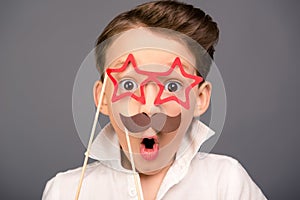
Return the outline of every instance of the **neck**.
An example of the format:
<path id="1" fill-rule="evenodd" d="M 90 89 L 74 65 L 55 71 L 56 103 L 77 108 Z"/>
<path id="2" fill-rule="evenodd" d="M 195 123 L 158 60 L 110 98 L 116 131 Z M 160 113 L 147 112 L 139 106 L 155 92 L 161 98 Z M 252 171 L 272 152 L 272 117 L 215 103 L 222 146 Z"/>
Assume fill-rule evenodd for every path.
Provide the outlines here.
<path id="1" fill-rule="evenodd" d="M 164 178 L 168 171 L 171 165 L 171 164 L 161 169 L 155 173 L 150 175 L 144 174 L 139 174 L 144 197 L 145 200 L 152 200 L 156 199 L 159 189 L 164 179 Z"/>
<path id="2" fill-rule="evenodd" d="M 140 181 L 141 183 L 141 187 L 143 192 L 144 200 L 152 200 L 156 198 L 157 194 L 162 183 L 164 178 L 168 171 L 174 161 L 174 159 L 172 159 L 172 161 L 166 166 L 158 170 L 154 171 L 150 173 L 141 173 L 139 172 Z M 123 151 L 121 149 L 121 163 L 124 168 L 130 170 L 132 170 L 130 161 L 129 160 Z"/>

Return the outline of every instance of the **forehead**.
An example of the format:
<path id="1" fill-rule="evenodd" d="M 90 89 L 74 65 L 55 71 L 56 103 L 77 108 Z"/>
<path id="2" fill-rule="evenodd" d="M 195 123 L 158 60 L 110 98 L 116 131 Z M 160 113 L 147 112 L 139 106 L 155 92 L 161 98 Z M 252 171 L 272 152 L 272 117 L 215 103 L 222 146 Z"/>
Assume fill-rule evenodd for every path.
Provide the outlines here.
<path id="1" fill-rule="evenodd" d="M 132 29 L 121 34 L 116 37 L 115 36 L 111 42 L 111 45 L 107 48 L 105 56 L 105 66 L 107 67 L 118 62 L 122 62 L 126 57 L 129 53 L 133 53 L 138 65 L 155 64 L 169 65 L 173 62 L 176 57 L 180 58 L 182 62 L 188 66 L 195 66 L 195 58 L 183 41 L 181 41 L 179 37 L 175 35 L 168 35 L 165 33 L 159 32 L 155 32 L 146 28 L 138 28 L 136 29 Z"/>
<path id="2" fill-rule="evenodd" d="M 144 50 L 140 50 L 130 53 L 132 54 L 137 67 L 141 70 L 152 72 L 165 72 L 171 69 L 170 68 L 170 67 L 178 65 L 178 64 L 174 63 L 177 57 L 178 59 L 179 57 L 181 66 L 183 67 L 185 71 L 191 74 L 195 74 L 195 68 L 193 67 L 194 65 L 184 59 L 182 59 L 178 56 L 172 53 L 160 50 L 154 49 L 146 49 Z M 127 61 L 129 54 L 128 56 L 127 54 L 122 56 L 114 61 L 109 65 L 109 68 L 119 68 L 126 64 L 126 59 Z M 130 67 L 132 63 L 129 63 L 129 67 L 128 65 L 121 74 L 126 74 L 131 72 L 129 71 L 135 71 L 134 68 Z M 174 73 L 175 71 L 179 72 L 180 68 L 178 66 L 174 68 Z"/>

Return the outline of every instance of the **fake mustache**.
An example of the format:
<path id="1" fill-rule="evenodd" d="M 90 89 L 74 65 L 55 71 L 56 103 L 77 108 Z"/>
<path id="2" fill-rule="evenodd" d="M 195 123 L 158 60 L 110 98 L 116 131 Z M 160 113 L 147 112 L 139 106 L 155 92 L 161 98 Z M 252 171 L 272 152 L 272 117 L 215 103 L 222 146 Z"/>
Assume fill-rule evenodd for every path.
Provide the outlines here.
<path id="1" fill-rule="evenodd" d="M 138 114 L 131 116 L 128 117 L 121 114 L 120 115 L 121 120 L 124 125 L 130 132 L 135 133 L 141 132 L 146 130 L 151 127 L 153 129 L 157 132 L 164 133 L 168 133 L 177 130 L 181 122 L 181 113 L 180 113 L 176 116 L 172 117 L 162 113 L 156 113 L 151 116 L 149 116 L 145 113 L 138 113 Z"/>

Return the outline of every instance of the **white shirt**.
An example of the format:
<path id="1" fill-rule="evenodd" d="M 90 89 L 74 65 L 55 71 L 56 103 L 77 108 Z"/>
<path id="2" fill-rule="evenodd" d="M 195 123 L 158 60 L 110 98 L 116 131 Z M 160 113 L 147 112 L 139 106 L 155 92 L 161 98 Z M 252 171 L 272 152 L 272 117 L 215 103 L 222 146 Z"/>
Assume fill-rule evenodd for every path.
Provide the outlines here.
<path id="1" fill-rule="evenodd" d="M 252 180 L 242 166 L 234 159 L 227 156 L 199 153 L 198 151 L 203 142 L 209 138 L 213 133 L 207 126 L 195 119 L 186 134 L 178 151 L 174 162 L 168 171 L 159 189 L 156 199 L 168 199 L 173 200 L 180 199 L 189 200 L 198 199 L 211 200 L 216 199 L 220 200 L 224 199 L 229 200 L 261 200 L 266 199 L 262 192 Z M 87 166 L 79 200 L 94 200 L 102 199 L 106 200 L 138 199 L 134 181 L 133 172 L 122 167 L 121 160 L 120 149 L 115 148 L 118 144 L 118 140 L 111 125 L 107 125 L 96 138 L 92 145 L 90 157 L 97 160 L 97 161 Z M 81 167 L 58 174 L 47 183 L 43 195 L 42 200 L 74 200 L 81 172 Z"/>

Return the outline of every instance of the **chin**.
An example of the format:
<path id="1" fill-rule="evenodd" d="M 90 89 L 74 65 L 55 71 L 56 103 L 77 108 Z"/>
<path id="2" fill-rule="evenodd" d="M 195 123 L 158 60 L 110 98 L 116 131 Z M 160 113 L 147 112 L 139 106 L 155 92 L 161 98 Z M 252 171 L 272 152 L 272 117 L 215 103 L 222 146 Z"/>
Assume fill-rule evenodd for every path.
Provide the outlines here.
<path id="1" fill-rule="evenodd" d="M 166 166 L 163 167 L 159 169 L 154 170 L 152 169 L 137 169 L 138 173 L 144 175 L 149 176 L 157 174 L 162 171 L 162 170 L 166 168 Z"/>
<path id="2" fill-rule="evenodd" d="M 175 156 L 170 156 L 167 160 L 165 156 L 158 156 L 157 159 L 151 161 L 147 161 L 142 158 L 142 156 L 139 156 L 135 163 L 136 163 L 136 168 L 139 173 L 145 175 L 153 175 L 157 174 L 167 168 L 170 167 L 174 160 Z"/>

